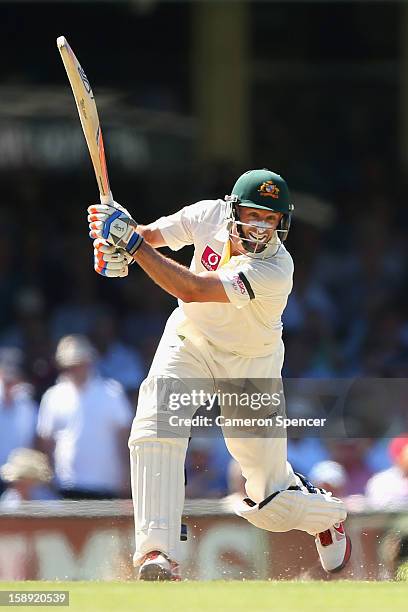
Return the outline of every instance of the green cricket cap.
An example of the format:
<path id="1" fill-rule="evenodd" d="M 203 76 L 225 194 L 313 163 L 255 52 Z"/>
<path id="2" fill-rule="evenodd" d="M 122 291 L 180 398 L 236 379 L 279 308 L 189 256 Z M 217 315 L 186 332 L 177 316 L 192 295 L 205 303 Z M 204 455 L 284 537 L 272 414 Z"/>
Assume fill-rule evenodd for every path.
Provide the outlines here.
<path id="1" fill-rule="evenodd" d="M 267 169 L 258 169 L 256 170 L 250 170 L 241 175 L 236 182 L 232 191 L 232 195 L 237 197 L 240 204 L 246 207 L 268 210 L 272 210 L 288 214 L 292 212 L 294 208 L 290 201 L 290 195 L 286 181 L 279 175 Z"/>

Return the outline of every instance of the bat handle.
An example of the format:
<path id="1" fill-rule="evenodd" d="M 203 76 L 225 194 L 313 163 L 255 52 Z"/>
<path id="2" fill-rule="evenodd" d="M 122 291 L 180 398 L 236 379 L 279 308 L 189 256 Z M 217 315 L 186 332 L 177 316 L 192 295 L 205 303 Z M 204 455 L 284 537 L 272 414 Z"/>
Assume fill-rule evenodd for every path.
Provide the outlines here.
<path id="1" fill-rule="evenodd" d="M 106 195 L 100 194 L 100 200 L 102 204 L 110 205 L 114 202 L 112 193 L 110 190 L 108 195 Z M 115 252 L 119 252 L 118 248 Z"/>
<path id="2" fill-rule="evenodd" d="M 111 194 L 110 190 L 108 195 L 104 195 L 100 194 L 100 200 L 102 204 L 104 204 L 108 205 L 112 204 L 114 200 L 113 199 L 112 192 Z"/>

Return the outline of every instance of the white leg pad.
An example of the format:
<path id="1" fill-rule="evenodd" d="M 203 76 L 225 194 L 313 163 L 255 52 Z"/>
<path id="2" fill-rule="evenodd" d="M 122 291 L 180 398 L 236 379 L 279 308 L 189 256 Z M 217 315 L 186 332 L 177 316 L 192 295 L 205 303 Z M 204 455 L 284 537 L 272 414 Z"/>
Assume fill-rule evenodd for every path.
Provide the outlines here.
<path id="1" fill-rule="evenodd" d="M 251 507 L 245 500 L 241 501 L 235 509 L 237 514 L 259 528 L 274 532 L 284 532 L 294 529 L 305 531 L 311 535 L 315 535 L 330 528 L 335 524 L 344 521 L 347 515 L 344 504 L 341 500 L 334 497 L 329 493 L 310 493 L 305 490 L 284 490 L 268 497 L 262 502 Z"/>
<path id="2" fill-rule="evenodd" d="M 135 567 L 139 564 L 141 557 L 154 550 L 160 551 L 173 560 L 177 560 L 179 556 L 180 533 L 182 512 L 184 504 L 184 469 L 185 449 L 175 441 L 167 440 L 145 441 L 141 440 L 133 443 L 131 447 L 131 477 L 135 524 L 135 553 L 133 559 Z"/>

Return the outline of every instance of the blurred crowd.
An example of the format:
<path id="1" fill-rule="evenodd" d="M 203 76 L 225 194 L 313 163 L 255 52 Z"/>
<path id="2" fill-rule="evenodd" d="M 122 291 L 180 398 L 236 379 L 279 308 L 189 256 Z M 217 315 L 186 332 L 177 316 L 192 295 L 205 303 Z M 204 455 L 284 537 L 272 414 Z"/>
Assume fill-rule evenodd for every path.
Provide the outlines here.
<path id="1" fill-rule="evenodd" d="M 20 499 L 87 498 L 126 497 L 130 496 L 126 438 L 136 407 L 138 387 L 146 374 L 166 320 L 176 302 L 155 286 L 134 264 L 127 279 L 107 279 L 96 276 L 92 268 L 92 246 L 87 235 L 85 207 L 91 202 L 78 201 L 74 194 L 81 191 L 81 176 L 74 183 L 58 177 L 58 211 L 50 197 L 54 186 L 38 174 L 19 175 L 20 181 L 5 180 L 0 249 L 0 452 L 2 502 L 11 504 Z M 408 372 L 407 243 L 406 238 L 407 216 L 403 201 L 404 185 L 391 181 L 386 169 L 378 160 L 366 159 L 358 169 L 358 184 L 336 182 L 336 192 L 325 192 L 321 201 L 313 201 L 300 192 L 295 200 L 296 213 L 287 245 L 295 260 L 294 288 L 284 315 L 285 363 L 283 375 L 289 378 L 325 379 L 358 377 L 404 379 Z M 357 504 L 362 495 L 376 507 L 389 503 L 389 490 L 408 505 L 408 422 L 404 396 L 390 402 L 386 399 L 364 405 L 357 430 L 351 438 L 289 437 L 289 459 L 296 470 Z M 154 190 L 149 176 L 122 183 L 122 201 L 144 224 L 204 197 L 224 197 L 241 170 L 217 163 L 187 181 L 182 177 L 169 177 L 164 200 L 162 188 Z M 221 438 L 192 438 L 187 459 L 187 497 L 219 497 L 241 490 L 244 483 Z M 287 177 L 294 190 L 302 182 L 294 167 Z M 317 414 L 314 405 L 300 408 L 302 414 Z M 190 253 L 175 254 L 178 260 L 188 264 Z M 288 405 L 288 412 L 296 414 L 299 408 Z M 11 237 L 22 236 L 18 243 Z M 138 193 L 137 202 L 130 194 Z"/>

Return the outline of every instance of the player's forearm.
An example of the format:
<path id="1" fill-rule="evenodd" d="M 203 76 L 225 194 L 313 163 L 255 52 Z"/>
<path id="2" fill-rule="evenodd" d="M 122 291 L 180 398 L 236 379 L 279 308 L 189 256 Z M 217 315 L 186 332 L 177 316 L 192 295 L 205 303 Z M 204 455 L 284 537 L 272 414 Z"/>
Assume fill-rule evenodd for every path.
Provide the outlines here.
<path id="1" fill-rule="evenodd" d="M 126 276 L 129 261 L 128 256 L 133 257 L 152 280 L 167 292 L 185 302 L 228 302 L 229 300 L 222 282 L 216 273 L 204 272 L 196 274 L 176 262 L 162 255 L 154 249 L 166 245 L 160 230 L 153 223 L 148 226 L 138 226 L 125 209 L 116 203 L 111 205 L 93 205 L 88 208 L 88 218 L 90 230 L 90 236 L 95 239 L 94 243 L 95 251 L 95 270 L 102 275 L 121 277 Z M 119 254 L 109 252 L 109 244 L 117 249 Z M 119 259 L 122 251 L 126 254 L 126 259 Z"/>
<path id="2" fill-rule="evenodd" d="M 166 257 L 144 242 L 136 252 L 134 258 L 139 265 L 150 277 L 154 282 L 167 292 L 175 297 L 180 299 L 185 302 L 197 301 L 197 297 L 200 292 L 200 277 L 175 261 Z"/>
<path id="3" fill-rule="evenodd" d="M 158 228 L 154 227 L 154 224 L 150 224 L 148 225 L 137 225 L 137 232 L 143 237 L 145 241 L 153 247 L 158 248 L 166 246 L 166 244 L 160 231 Z"/>

